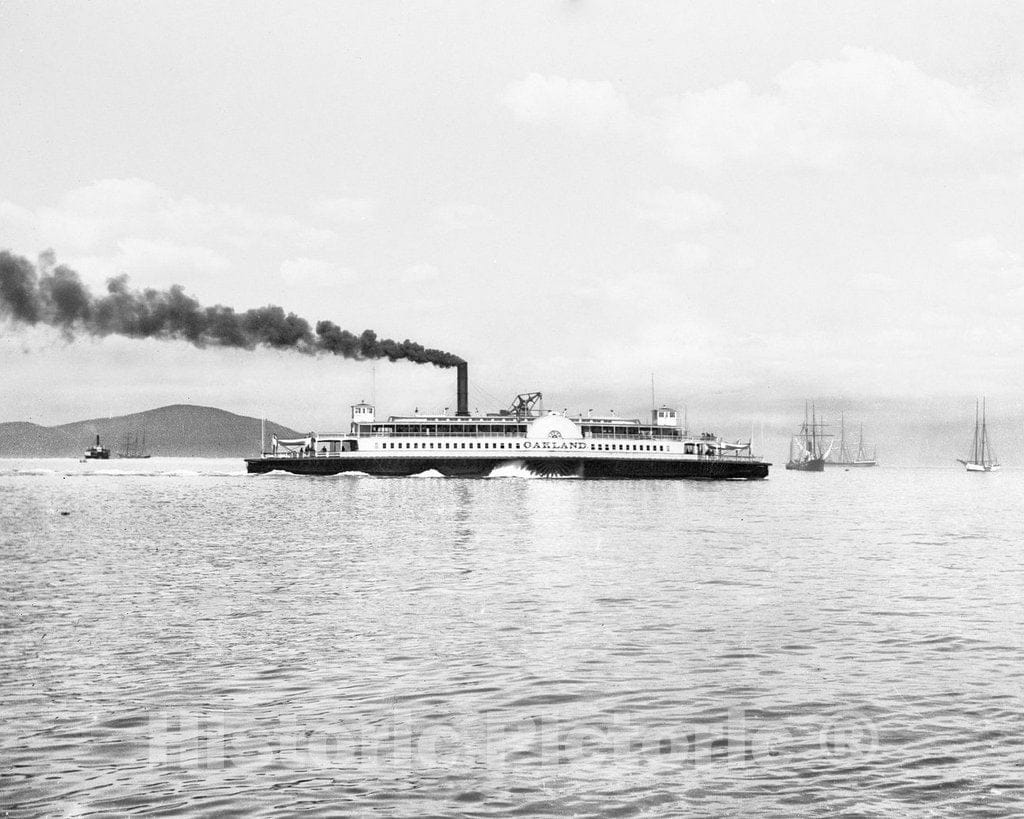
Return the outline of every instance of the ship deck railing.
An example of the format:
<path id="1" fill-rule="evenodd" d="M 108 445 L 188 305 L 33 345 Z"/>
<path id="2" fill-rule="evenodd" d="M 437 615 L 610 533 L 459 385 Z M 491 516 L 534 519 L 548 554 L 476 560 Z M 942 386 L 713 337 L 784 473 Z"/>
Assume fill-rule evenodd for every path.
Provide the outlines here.
<path id="1" fill-rule="evenodd" d="M 302 458 L 308 459 L 313 458 L 320 459 L 359 456 L 373 456 L 377 452 L 373 450 L 357 450 L 353 451 L 318 451 L 305 453 L 297 451 L 262 452 L 260 458 L 287 460 Z M 498 457 L 536 457 L 541 451 L 519 450 L 511 450 L 517 454 L 510 456 L 510 450 L 458 450 L 457 456 L 455 450 L 431 449 L 422 449 L 415 452 L 415 456 L 428 455 L 453 455 L 457 457 L 464 457 L 469 454 L 478 455 L 498 455 Z M 678 452 L 644 452 L 622 451 L 580 450 L 569 454 L 562 454 L 561 457 L 588 457 L 593 453 L 603 457 L 614 456 L 626 458 L 630 456 L 655 457 L 678 456 L 682 454 Z M 748 453 L 724 452 L 715 454 L 686 455 L 700 461 L 742 461 L 761 462 L 761 457 Z M 403 453 L 411 457 L 415 451 L 410 450 Z M 556 453 L 549 453 L 557 457 Z"/>
<path id="2" fill-rule="evenodd" d="M 680 431 L 676 430 L 669 432 L 657 434 L 644 430 L 640 430 L 633 432 L 625 431 L 609 433 L 585 431 L 583 435 L 584 439 L 617 439 L 634 440 L 638 439 L 647 440 L 685 440 L 685 436 Z"/>
<path id="3" fill-rule="evenodd" d="M 527 433 L 517 429 L 498 429 L 491 432 L 472 432 L 465 430 L 441 431 L 425 429 L 419 430 L 403 430 L 379 429 L 372 432 L 357 431 L 345 437 L 352 438 L 522 438 Z"/>
<path id="4" fill-rule="evenodd" d="M 430 430 L 376 430 L 368 432 L 360 430 L 341 437 L 362 439 L 399 437 L 404 438 L 524 438 L 525 430 L 500 428 L 492 431 L 446 430 L 442 431 Z M 645 431 L 624 431 L 609 433 L 585 431 L 582 436 L 585 440 L 593 439 L 610 440 L 644 441 L 685 440 L 703 440 L 696 436 L 687 436 L 678 431 L 656 434 Z"/>

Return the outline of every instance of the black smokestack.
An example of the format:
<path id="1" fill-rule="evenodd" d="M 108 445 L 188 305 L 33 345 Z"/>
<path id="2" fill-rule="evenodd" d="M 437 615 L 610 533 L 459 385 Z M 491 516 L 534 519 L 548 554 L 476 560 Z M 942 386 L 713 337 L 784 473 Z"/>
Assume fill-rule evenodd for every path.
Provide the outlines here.
<path id="1" fill-rule="evenodd" d="M 469 416 L 468 403 L 468 364 L 464 361 L 456 364 L 457 372 L 457 416 Z"/>
<path id="2" fill-rule="evenodd" d="M 464 363 L 460 356 L 405 340 L 379 339 L 374 331 L 368 329 L 357 335 L 329 321 L 318 321 L 313 329 L 308 321 L 273 305 L 236 312 L 233 308 L 220 305 L 205 308 L 176 284 L 166 291 L 129 289 L 126 275 L 109 279 L 105 295 L 93 296 L 74 271 L 65 266 L 53 266 L 52 253 L 43 254 L 42 275 L 30 262 L 7 251 L 0 251 L 0 316 L 28 325 L 43 324 L 60 328 L 71 339 L 77 332 L 95 336 L 118 335 L 130 337 L 184 340 L 200 348 L 208 345 L 251 349 L 265 347 L 290 350 L 311 355 L 327 353 L 358 360 L 386 358 L 394 362 L 401 359 L 448 368 Z"/>

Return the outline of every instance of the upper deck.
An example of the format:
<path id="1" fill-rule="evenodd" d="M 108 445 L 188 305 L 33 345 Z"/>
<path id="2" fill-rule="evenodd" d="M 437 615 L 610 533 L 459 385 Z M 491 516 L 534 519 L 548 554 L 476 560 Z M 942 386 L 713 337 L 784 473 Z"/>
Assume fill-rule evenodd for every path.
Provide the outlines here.
<path id="1" fill-rule="evenodd" d="M 538 411 L 530 407 L 490 414 L 389 416 L 386 421 L 375 420 L 373 406 L 363 403 L 352 406 L 352 420 L 349 433 L 321 433 L 294 440 L 272 439 L 271 457 L 320 456 L 330 457 L 357 452 L 377 452 L 398 455 L 412 451 L 421 454 L 458 450 L 460 457 L 485 456 L 495 450 L 540 452 L 555 455 L 569 451 L 585 457 L 628 457 L 626 453 L 644 453 L 643 457 L 676 456 L 736 460 L 754 460 L 749 443 L 729 443 L 708 432 L 693 436 L 678 426 L 676 411 L 663 407 L 652 411 L 652 423 L 644 423 L 640 419 Z"/>
<path id="2" fill-rule="evenodd" d="M 297 439 L 272 438 L 270 449 L 259 458 L 248 460 L 248 471 L 263 472 L 278 468 L 305 474 L 332 474 L 346 470 L 378 475 L 412 475 L 433 469 L 447 476 L 487 476 L 499 467 L 517 464 L 536 474 L 600 478 L 652 478 L 759 479 L 767 476 L 768 465 L 751 454 L 750 442 L 729 443 L 708 432 L 693 437 L 679 424 L 676 411 L 664 406 L 652 410 L 650 424 L 636 418 L 575 414 L 539 410 L 540 393 L 519 394 L 510 409 L 488 414 L 470 414 L 465 393 L 464 365 L 460 365 L 458 407 L 455 413 L 395 416 L 379 421 L 371 404 L 353 404 L 349 433 L 310 434 Z"/>
<path id="3" fill-rule="evenodd" d="M 450 416 L 391 416 L 385 421 L 352 421 L 350 435 L 359 438 L 382 437 L 457 437 L 461 438 L 526 437 L 530 423 L 542 416 L 540 412 L 526 417 L 496 414 L 464 417 Z M 685 430 L 675 427 L 644 424 L 638 419 L 627 419 L 611 417 L 597 418 L 578 416 L 564 416 L 577 425 L 583 438 L 639 440 L 682 440 L 687 437 Z"/>

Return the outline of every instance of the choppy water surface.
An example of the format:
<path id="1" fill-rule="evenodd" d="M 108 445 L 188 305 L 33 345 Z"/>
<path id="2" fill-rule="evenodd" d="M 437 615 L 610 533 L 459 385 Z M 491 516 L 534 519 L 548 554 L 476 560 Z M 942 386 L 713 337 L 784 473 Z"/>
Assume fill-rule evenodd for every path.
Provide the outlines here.
<path id="1" fill-rule="evenodd" d="M 334 815 L 920 815 L 1001 816 L 1024 811 L 1024 543 L 1024 472 L 972 476 L 952 469 L 836 471 L 813 475 L 774 469 L 769 482 L 725 483 L 249 477 L 238 461 L 157 460 L 83 465 L 68 461 L 0 462 L 0 809 L 14 815 L 316 813 Z"/>

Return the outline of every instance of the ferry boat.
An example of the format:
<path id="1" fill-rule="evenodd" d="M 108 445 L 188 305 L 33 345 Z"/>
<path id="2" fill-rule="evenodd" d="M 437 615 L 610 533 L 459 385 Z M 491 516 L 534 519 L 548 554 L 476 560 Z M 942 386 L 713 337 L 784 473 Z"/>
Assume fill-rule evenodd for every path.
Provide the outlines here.
<path id="1" fill-rule="evenodd" d="M 519 394 L 510 408 L 489 415 L 468 413 L 468 366 L 459 364 L 456 415 L 391 416 L 382 421 L 375 418 L 375 407 L 366 403 L 354 404 L 348 433 L 314 434 L 294 439 L 273 438 L 260 456 L 246 459 L 248 473 L 280 471 L 304 475 L 329 475 L 352 471 L 377 476 L 408 476 L 433 471 L 448 477 L 486 477 L 501 473 L 502 468 L 521 469 L 538 476 L 619 479 L 656 479 L 753 480 L 767 478 L 770 464 L 751 454 L 751 443 L 729 443 L 708 432 L 693 437 L 679 427 L 676 410 L 665 406 L 653 410 L 650 422 L 613 416 L 599 417 L 540 410 L 541 392 Z"/>

